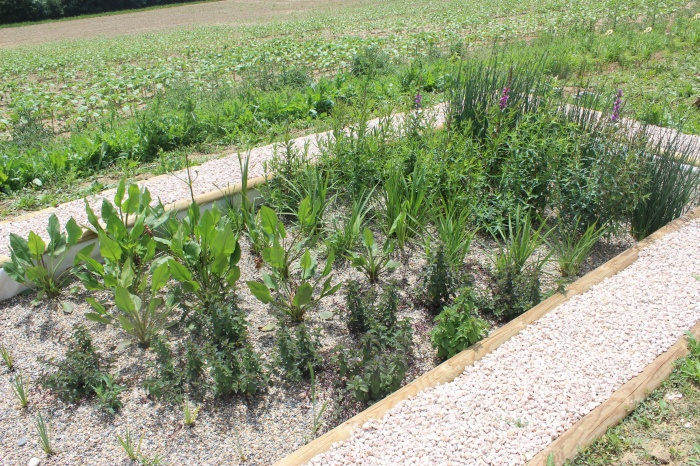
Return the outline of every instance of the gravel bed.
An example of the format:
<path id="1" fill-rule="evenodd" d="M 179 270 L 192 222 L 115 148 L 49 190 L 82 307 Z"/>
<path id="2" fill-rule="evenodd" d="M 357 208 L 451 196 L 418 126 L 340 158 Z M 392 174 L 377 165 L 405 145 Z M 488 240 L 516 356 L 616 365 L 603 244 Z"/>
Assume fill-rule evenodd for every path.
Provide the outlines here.
<path id="1" fill-rule="evenodd" d="M 88 225 L 84 199 L 79 199 L 31 214 L 24 215 L 12 220 L 0 221 L 0 256 L 9 256 L 9 234 L 14 233 L 26 237 L 31 230 L 43 237 L 47 237 L 46 228 L 50 215 L 55 214 L 63 226 L 72 216 L 80 225 Z M 194 180 L 192 188 L 195 196 L 217 190 L 240 183 L 242 179 L 237 152 L 220 158 L 208 161 L 191 169 Z M 139 182 L 140 186 L 148 188 L 155 202 L 159 201 L 166 205 L 177 201 L 189 199 L 190 195 L 186 170 L 181 170 L 168 175 L 160 176 Z M 270 160 L 280 144 L 271 144 L 250 150 L 249 179 L 265 175 L 264 162 Z M 323 143 L 333 136 L 331 131 L 298 137 L 292 141 L 298 150 L 302 151 L 306 150 L 309 157 L 319 156 Z M 103 199 L 113 200 L 115 189 L 110 189 L 86 199 L 95 211 L 99 212 Z M 425 111 L 434 126 L 444 122 L 444 104 Z M 386 119 L 376 118 L 367 122 L 369 131 L 378 128 L 385 123 Z M 400 127 L 404 119 L 403 113 L 392 116 L 391 123 L 395 128 Z M 247 153 L 240 153 L 244 158 Z"/>
<path id="2" fill-rule="evenodd" d="M 637 261 L 623 271 L 564 303 L 468 368 L 454 381 L 422 392 L 396 406 L 381 420 L 371 421 L 355 431 L 349 440 L 335 444 L 330 451 L 313 458 L 310 465 L 458 465 L 517 465 L 525 463 L 577 421 L 610 397 L 613 392 L 640 372 L 660 354 L 664 352 L 700 319 L 700 221 L 694 220 L 678 231 L 667 235 L 641 252 Z"/>

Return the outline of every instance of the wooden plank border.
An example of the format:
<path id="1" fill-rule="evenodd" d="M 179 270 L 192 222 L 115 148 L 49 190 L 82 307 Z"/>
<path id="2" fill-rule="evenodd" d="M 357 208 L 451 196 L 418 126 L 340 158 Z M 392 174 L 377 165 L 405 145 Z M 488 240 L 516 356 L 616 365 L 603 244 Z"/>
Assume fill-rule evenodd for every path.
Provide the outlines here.
<path id="1" fill-rule="evenodd" d="M 410 398 L 423 390 L 452 381 L 463 372 L 465 368 L 494 350 L 528 325 L 542 317 L 574 295 L 582 294 L 605 279 L 616 274 L 636 261 L 640 251 L 667 234 L 678 230 L 690 221 L 700 217 L 700 206 L 682 217 L 671 222 L 664 227 L 568 286 L 564 294 L 557 293 L 494 332 L 490 336 L 446 361 L 365 410 L 277 462 L 274 466 L 298 466 L 306 464 L 314 457 L 329 450 L 334 443 L 347 440 L 355 429 L 374 419 L 379 419 L 399 402 Z"/>
<path id="2" fill-rule="evenodd" d="M 605 434 L 608 428 L 619 423 L 636 408 L 637 404 L 647 398 L 650 393 L 659 387 L 672 371 L 676 361 L 688 354 L 687 337 L 683 336 L 669 350 L 659 356 L 638 375 L 626 383 L 613 393 L 611 397 L 577 422 L 532 459 L 526 466 L 546 466 L 548 458 L 551 454 L 556 465 L 561 465 L 567 460 L 572 458 L 599 437 Z M 700 322 L 689 331 L 696 338 L 700 338 Z"/>

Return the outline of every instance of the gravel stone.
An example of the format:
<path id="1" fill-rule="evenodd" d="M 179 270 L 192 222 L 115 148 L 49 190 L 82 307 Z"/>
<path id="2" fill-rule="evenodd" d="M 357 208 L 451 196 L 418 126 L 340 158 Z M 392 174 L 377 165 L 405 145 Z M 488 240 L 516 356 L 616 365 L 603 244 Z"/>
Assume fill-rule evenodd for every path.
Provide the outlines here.
<path id="1" fill-rule="evenodd" d="M 442 465 L 449 461 L 458 464 L 519 465 L 525 463 L 581 418 L 610 397 L 613 392 L 640 372 L 660 354 L 669 349 L 683 334 L 700 320 L 700 280 L 694 278 L 700 270 L 700 221 L 694 220 L 679 230 L 669 234 L 642 251 L 635 263 L 580 295 L 574 296 L 469 367 L 454 381 L 424 391 L 398 404 L 380 420 L 370 421 L 354 432 L 348 441 L 336 443 L 329 451 L 314 458 L 309 465 Z"/>
<path id="2" fill-rule="evenodd" d="M 20 446 L 21 447 L 26 445 L 27 443 L 27 439 L 25 438 L 20 438 L 18 441 L 18 446 Z"/>

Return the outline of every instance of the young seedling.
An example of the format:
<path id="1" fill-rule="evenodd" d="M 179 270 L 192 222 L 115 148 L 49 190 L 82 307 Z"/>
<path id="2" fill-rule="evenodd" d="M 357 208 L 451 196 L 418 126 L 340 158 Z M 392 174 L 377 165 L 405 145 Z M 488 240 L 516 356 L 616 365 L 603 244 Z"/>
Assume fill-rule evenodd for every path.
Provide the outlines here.
<path id="1" fill-rule="evenodd" d="M 136 444 L 136 440 L 127 426 L 125 433 L 123 437 L 117 434 L 117 439 L 120 444 L 124 450 L 127 456 L 131 460 L 138 460 L 140 455 L 141 446 L 143 438 L 141 435 L 138 440 L 138 444 Z"/>
<path id="2" fill-rule="evenodd" d="M 26 408 L 28 404 L 28 397 L 27 388 L 23 379 L 21 373 L 17 373 L 12 382 L 12 388 L 13 392 L 20 403 L 21 408 Z"/>
<path id="3" fill-rule="evenodd" d="M 11 372 L 14 370 L 14 363 L 12 355 L 9 350 L 8 351 L 4 344 L 0 347 L 0 355 L 2 358 L 6 366 L 8 371 Z"/>
<path id="4" fill-rule="evenodd" d="M 202 406 L 198 406 L 193 409 L 193 408 L 186 399 L 183 403 L 183 409 L 184 425 L 187 427 L 193 427 L 195 423 L 200 410 Z"/>
<path id="5" fill-rule="evenodd" d="M 362 243 L 365 248 L 365 255 L 361 255 L 353 252 L 349 252 L 352 265 L 359 270 L 363 271 L 371 283 L 376 283 L 382 273 L 387 272 L 392 272 L 397 269 L 401 264 L 396 261 L 390 259 L 390 254 L 394 251 L 395 245 L 395 241 L 388 239 L 385 241 L 381 251 L 379 249 L 372 233 L 368 228 L 364 228 Z"/>
<path id="6" fill-rule="evenodd" d="M 52 455 L 54 451 L 51 445 L 50 426 L 46 422 L 43 417 L 41 413 L 39 413 L 36 419 L 35 424 L 38 435 L 39 435 L 40 445 L 42 449 L 46 454 L 48 456 Z"/>
<path id="7" fill-rule="evenodd" d="M 311 381 L 310 396 L 311 396 L 312 408 L 311 414 L 312 418 L 311 439 L 315 438 L 318 431 L 322 424 L 322 418 L 328 404 L 328 400 L 324 401 L 319 410 L 317 410 L 318 400 L 316 389 L 316 382 L 313 367 L 310 363 L 309 368 Z"/>

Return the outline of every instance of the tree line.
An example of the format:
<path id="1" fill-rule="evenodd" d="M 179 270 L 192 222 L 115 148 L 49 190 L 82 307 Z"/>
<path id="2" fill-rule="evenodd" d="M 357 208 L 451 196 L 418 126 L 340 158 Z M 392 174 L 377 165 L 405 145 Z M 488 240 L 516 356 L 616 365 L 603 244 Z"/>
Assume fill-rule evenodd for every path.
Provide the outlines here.
<path id="1" fill-rule="evenodd" d="M 0 0 L 0 24 L 7 24 L 75 16 L 147 7 L 166 4 L 192 2 L 196 0 Z"/>

